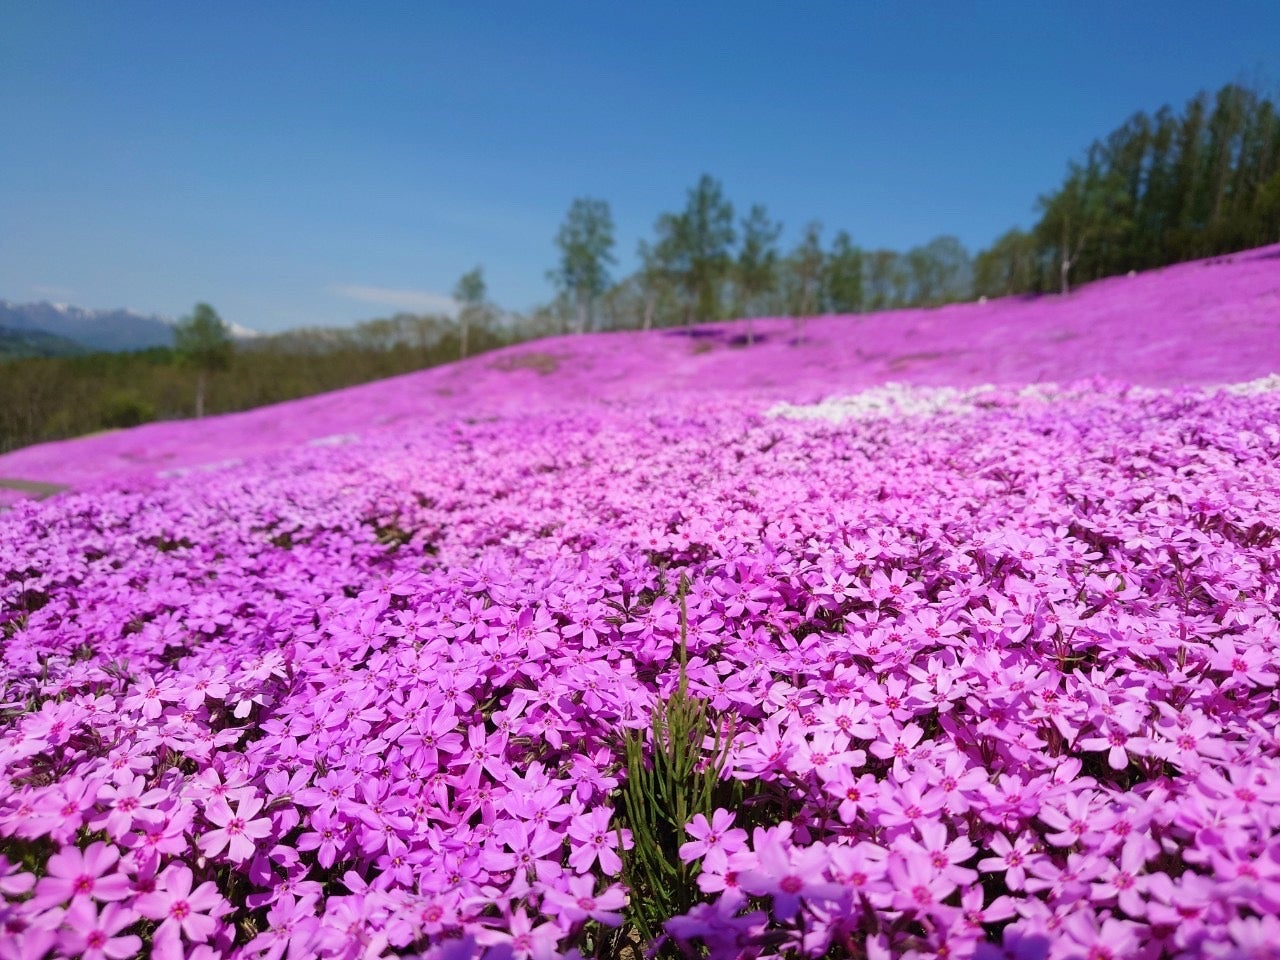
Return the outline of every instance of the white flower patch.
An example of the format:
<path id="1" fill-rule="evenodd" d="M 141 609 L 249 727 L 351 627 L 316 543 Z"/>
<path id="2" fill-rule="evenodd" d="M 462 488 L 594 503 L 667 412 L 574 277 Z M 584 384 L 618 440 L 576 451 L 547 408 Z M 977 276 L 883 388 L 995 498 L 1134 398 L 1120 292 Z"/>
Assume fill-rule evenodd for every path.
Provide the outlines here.
<path id="1" fill-rule="evenodd" d="M 812 405 L 777 404 L 765 412 L 767 416 L 794 419 L 823 419 L 839 422 L 849 419 L 864 420 L 900 416 L 919 417 L 935 415 L 942 412 L 957 413 L 970 413 L 978 409 L 977 402 L 982 396 L 994 392 L 995 388 L 989 385 L 963 389 L 947 387 L 919 387 L 893 382 L 850 395 L 831 397 Z"/>
<path id="2" fill-rule="evenodd" d="M 779 402 L 764 412 L 766 416 L 801 420 L 820 419 L 836 422 L 894 417 L 925 417 L 940 413 L 967 414 L 989 405 L 997 387 L 987 384 L 969 388 L 935 387 L 917 387 L 895 381 L 853 394 L 829 397 L 815 404 L 799 405 Z M 1047 403 L 1083 399 L 1085 392 L 1062 387 L 1056 383 L 1036 383 L 1023 386 L 1015 392 L 1019 400 Z M 1252 381 L 1209 387 L 1200 392 L 1207 396 L 1219 391 L 1241 397 L 1280 392 L 1280 374 L 1273 374 Z M 1126 390 L 1127 397 L 1137 400 L 1152 400 L 1170 393 L 1169 389 L 1132 386 Z"/>

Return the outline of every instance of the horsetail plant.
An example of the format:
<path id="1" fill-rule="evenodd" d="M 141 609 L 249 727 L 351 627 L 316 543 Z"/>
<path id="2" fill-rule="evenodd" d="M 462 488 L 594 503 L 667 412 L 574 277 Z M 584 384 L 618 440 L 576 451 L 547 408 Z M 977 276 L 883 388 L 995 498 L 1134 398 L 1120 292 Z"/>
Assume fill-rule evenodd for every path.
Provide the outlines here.
<path id="1" fill-rule="evenodd" d="M 702 897 L 697 885 L 698 865 L 683 862 L 677 851 L 687 839 L 686 828 L 697 813 L 710 818 L 716 805 L 732 804 L 741 786 L 734 780 L 721 780 L 733 741 L 733 726 L 714 716 L 707 701 L 688 693 L 687 656 L 688 623 L 687 598 L 690 583 L 682 573 L 677 589 L 680 634 L 678 682 L 671 694 L 656 699 L 649 728 L 624 732 L 626 778 L 620 795 L 622 820 L 631 832 L 633 845 L 624 858 L 623 878 L 629 889 L 628 926 L 648 944 L 654 945 L 663 934 L 663 922 L 688 912 Z M 672 945 L 658 949 L 659 956 L 671 953 Z"/>

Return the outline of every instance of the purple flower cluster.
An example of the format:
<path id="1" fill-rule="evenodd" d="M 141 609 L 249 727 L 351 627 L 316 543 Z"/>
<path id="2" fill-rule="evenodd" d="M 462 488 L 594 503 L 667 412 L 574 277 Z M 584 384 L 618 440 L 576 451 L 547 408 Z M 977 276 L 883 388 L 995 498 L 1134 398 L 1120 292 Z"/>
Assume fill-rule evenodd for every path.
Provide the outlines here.
<path id="1" fill-rule="evenodd" d="M 311 446 L 182 480 L 146 481 L 17 506 L 0 521 L 0 957 L 270 958 L 488 955 L 540 959 L 590 951 L 625 920 L 628 837 L 618 811 L 625 730 L 647 727 L 656 701 L 676 688 L 681 618 L 674 584 L 687 577 L 687 685 L 733 733 L 727 775 L 751 786 L 748 803 L 693 818 L 678 856 L 695 867 L 702 903 L 666 924 L 669 943 L 712 956 L 1264 958 L 1280 952 L 1280 712 L 1280 393 L 1140 392 L 1098 383 L 1051 399 L 992 389 L 963 411 L 876 414 L 844 422 L 766 418 L 761 399 L 697 397 L 429 427 L 338 446 Z"/>

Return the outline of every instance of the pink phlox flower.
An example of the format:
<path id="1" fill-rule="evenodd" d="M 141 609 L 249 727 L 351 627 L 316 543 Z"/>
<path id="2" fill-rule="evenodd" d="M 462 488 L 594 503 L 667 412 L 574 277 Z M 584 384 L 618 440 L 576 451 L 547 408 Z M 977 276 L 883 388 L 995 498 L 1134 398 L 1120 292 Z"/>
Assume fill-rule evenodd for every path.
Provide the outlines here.
<path id="1" fill-rule="evenodd" d="M 356 772 L 348 769 L 339 769 L 329 771 L 316 779 L 313 786 L 299 789 L 296 795 L 298 804 L 335 814 L 342 803 L 353 799 L 359 782 Z"/>
<path id="2" fill-rule="evenodd" d="M 802 900 L 836 900 L 842 895 L 842 885 L 826 878 L 832 864 L 826 846 L 820 843 L 801 848 L 793 846 L 790 839 L 790 830 L 757 828 L 752 838 L 752 847 L 758 866 L 742 873 L 739 879 L 742 890 L 756 896 L 771 896 L 773 900 L 773 914 L 779 921 L 790 921 L 798 911 Z"/>
<path id="3" fill-rule="evenodd" d="M 35 838 L 43 834 L 56 842 L 64 844 L 71 842 L 76 832 L 93 812 L 101 781 L 73 776 L 52 785 L 41 794 L 30 814 L 19 823 L 19 835 Z"/>
<path id="4" fill-rule="evenodd" d="M 452 632 L 455 639 L 461 641 L 471 638 L 480 639 L 489 635 L 489 623 L 498 618 L 500 612 L 496 608 L 489 606 L 484 598 L 472 597 L 468 600 L 465 608 L 453 611 L 451 618 L 455 625 Z"/>
<path id="5" fill-rule="evenodd" d="M 876 606 L 889 605 L 900 607 L 910 602 L 911 598 L 923 589 L 921 583 L 910 579 L 905 571 L 893 568 L 887 575 L 882 567 L 873 573 L 867 585 L 867 593 Z"/>
<path id="6" fill-rule="evenodd" d="M 1274 668 L 1274 653 L 1268 652 L 1268 646 L 1263 644 L 1238 643 L 1231 636 L 1219 635 L 1213 639 L 1213 653 L 1209 658 L 1209 668 L 1226 674 L 1227 686 L 1262 687 L 1274 688 L 1278 676 Z"/>
<path id="7" fill-rule="evenodd" d="M 977 871 L 960 865 L 976 856 L 977 850 L 964 834 L 951 839 L 947 828 L 942 822 L 935 820 L 920 820 L 913 824 L 920 837 L 919 841 L 907 835 L 900 836 L 894 841 L 892 849 L 907 855 L 925 856 L 936 871 L 942 873 L 959 886 L 971 886 L 979 880 Z"/>
<path id="8" fill-rule="evenodd" d="M 298 851 L 316 850 L 316 859 L 325 870 L 332 867 L 340 854 L 349 849 L 352 841 L 351 821 L 346 816 L 322 806 L 318 806 L 307 819 L 307 824 L 311 827 L 310 831 L 303 832 L 297 841 Z"/>
<path id="9" fill-rule="evenodd" d="M 923 729 L 914 723 L 909 723 L 904 726 L 886 718 L 880 722 L 880 738 L 873 742 L 869 748 L 871 753 L 880 759 L 893 761 L 894 776 L 903 781 L 907 778 L 907 764 L 915 760 L 923 734 Z"/>
<path id="10" fill-rule="evenodd" d="M 1280 917 L 1272 914 L 1259 917 L 1236 916 L 1227 922 L 1226 930 L 1231 942 L 1231 948 L 1217 951 L 1215 955 L 1223 960 L 1280 960 Z"/>
<path id="11" fill-rule="evenodd" d="M 850 768 L 837 769 L 836 776 L 824 782 L 824 790 L 839 800 L 838 813 L 842 823 L 851 824 L 862 813 L 874 808 L 879 801 L 881 790 L 881 782 L 874 774 L 864 774 L 857 777 Z"/>
<path id="12" fill-rule="evenodd" d="M 1108 860 L 1093 853 L 1072 853 L 1067 854 L 1066 863 L 1060 866 L 1048 857 L 1033 858 L 1027 866 L 1028 876 L 1024 885 L 1029 893 L 1046 893 L 1053 902 L 1067 905 L 1086 898 L 1090 891 L 1090 883 L 1102 877 L 1108 867 Z"/>
<path id="13" fill-rule="evenodd" d="M 89 900 L 77 900 L 67 909 L 59 937 L 61 950 L 85 960 L 123 960 L 137 955 L 142 945 L 141 937 L 132 934 L 118 935 L 138 918 L 138 914 L 118 903 L 107 903 L 100 914 Z"/>
<path id="14" fill-rule="evenodd" d="M 1039 819 L 1053 830 L 1044 834 L 1047 842 L 1060 847 L 1072 847 L 1079 843 L 1088 835 L 1098 829 L 1093 819 L 1098 811 L 1091 792 L 1082 791 L 1066 795 L 1060 801 L 1060 806 L 1044 805 L 1038 812 Z"/>
<path id="15" fill-rule="evenodd" d="M 782 715 L 774 714 L 765 719 L 759 731 L 754 734 L 754 743 L 750 733 L 746 733 L 741 737 L 736 759 L 741 771 L 736 775 L 743 778 L 743 773 L 756 774 L 784 769 L 797 744 L 795 738 L 782 729 Z"/>
<path id="16" fill-rule="evenodd" d="M 559 954 L 559 945 L 564 933 L 557 923 L 549 920 L 536 926 L 524 907 L 519 907 L 504 918 L 502 928 L 482 927 L 475 931 L 476 942 L 481 945 L 502 951 L 511 951 L 507 955 L 517 960 L 554 960 Z M 501 956 L 502 952 L 495 952 L 494 956 Z"/>
<path id="17" fill-rule="evenodd" d="M 201 670 L 198 676 L 192 679 L 182 695 L 182 703 L 189 708 L 195 708 L 204 705 L 207 700 L 224 701 L 231 689 L 225 678 L 227 673 L 225 665 L 218 664 Z"/>
<path id="18" fill-rule="evenodd" d="M 1034 815 L 1042 806 L 1049 779 L 1047 775 L 1025 781 L 1019 776 L 1001 773 L 994 784 L 986 783 L 982 790 L 989 822 L 997 822 L 997 817 L 1007 825 L 1014 825 Z"/>
<path id="19" fill-rule="evenodd" d="M 187 839 L 195 814 L 189 805 L 180 806 L 158 823 L 153 824 L 134 821 L 132 830 L 120 842 L 138 864 L 155 864 L 155 860 L 166 854 L 174 856 L 181 855 L 188 850 L 189 844 Z"/>
<path id="20" fill-rule="evenodd" d="M 1255 855 L 1241 836 L 1236 843 L 1208 849 L 1209 862 L 1219 883 L 1241 896 L 1252 901 L 1255 910 L 1280 914 L 1280 841 L 1271 841 L 1264 855 Z"/>
<path id="21" fill-rule="evenodd" d="M 1150 879 L 1143 873 L 1147 858 L 1146 846 L 1134 837 L 1122 846 L 1118 863 L 1109 863 L 1100 880 L 1093 884 L 1091 899 L 1095 904 L 1104 904 L 1114 898 L 1122 911 L 1131 918 L 1137 919 L 1145 916 L 1146 908 L 1144 895 Z"/>
<path id="22" fill-rule="evenodd" d="M 694 840 L 682 844 L 678 851 L 681 859 L 688 863 L 701 858 L 704 869 L 722 873 L 728 868 L 728 856 L 745 847 L 748 834 L 744 829 L 732 827 L 736 816 L 723 808 L 716 808 L 709 822 L 703 814 L 696 814 L 685 830 Z"/>
<path id="23" fill-rule="evenodd" d="M 545 881 L 554 879 L 560 875 L 559 854 L 564 842 L 564 835 L 545 824 L 534 824 L 523 821 L 503 820 L 494 825 L 493 837 L 479 857 L 479 864 L 485 869 L 492 871 L 517 872 L 526 881 L 532 874 Z M 573 865 L 573 855 L 571 851 L 571 865 Z"/>
<path id="24" fill-rule="evenodd" d="M 73 846 L 65 846 L 49 858 L 46 865 L 46 875 L 36 883 L 34 896 L 29 904 L 31 909 L 39 910 L 71 900 L 75 902 L 92 899 L 104 902 L 125 900 L 132 893 L 130 880 L 123 874 L 114 872 L 120 857 L 119 851 L 112 845 L 98 840 L 83 850 Z"/>
<path id="25" fill-rule="evenodd" d="M 990 849 L 995 855 L 980 860 L 977 865 L 978 870 L 984 873 L 995 872 L 1003 873 L 1005 882 L 1010 890 L 1021 890 L 1025 883 L 1028 865 L 1039 856 L 1034 853 L 1033 842 L 1026 834 L 1020 835 L 1012 842 L 1002 833 L 995 833 L 988 844 Z"/>
<path id="26" fill-rule="evenodd" d="M 268 927 L 246 945 L 246 953 L 261 960 L 279 960 L 282 956 L 291 960 L 299 960 L 312 954 L 312 948 L 321 922 L 315 913 L 315 898 L 296 898 L 292 896 L 285 896 L 276 901 L 268 910 L 266 916 Z"/>
<path id="27" fill-rule="evenodd" d="M 1085 578 L 1084 587 L 1096 597 L 1095 604 L 1101 606 L 1127 602 L 1142 597 L 1142 592 L 1138 585 L 1131 580 L 1127 581 L 1121 575 L 1112 573 L 1105 576 L 1090 575 Z"/>
<path id="28" fill-rule="evenodd" d="M 928 821 L 946 806 L 947 798 L 940 790 L 930 785 L 923 774 L 916 774 L 901 783 L 887 780 L 881 782 L 876 817 L 881 824 L 888 827 L 912 827 Z"/>
<path id="29" fill-rule="evenodd" d="M 223 800 L 227 802 L 238 802 L 257 793 L 246 770 L 234 769 L 219 773 L 216 769 L 208 768 L 191 778 L 192 785 L 203 792 L 207 800 Z"/>
<path id="30" fill-rule="evenodd" d="M 106 804 L 109 810 L 97 814 L 91 821 L 92 828 L 105 830 L 112 838 L 121 838 L 131 830 L 136 820 L 150 825 L 163 821 L 165 815 L 154 807 L 169 796 L 168 791 L 158 788 L 147 790 L 145 777 L 135 775 L 116 779 L 116 783 L 108 783 L 99 788 L 97 802 Z"/>
<path id="31" fill-rule="evenodd" d="M 1280 803 L 1280 779 L 1267 768 L 1235 764 L 1220 770 L 1209 765 L 1197 772 L 1193 792 L 1203 797 L 1219 811 L 1231 814 L 1252 813 Z"/>
<path id="32" fill-rule="evenodd" d="M 871 717 L 870 706 L 861 697 L 847 696 L 838 700 L 820 702 L 814 710 L 820 724 L 819 729 L 837 730 L 849 738 L 872 739 L 877 735 L 877 729 Z"/>
<path id="33" fill-rule="evenodd" d="M 987 774 L 958 752 L 952 751 L 944 754 L 940 761 L 936 756 L 931 759 L 931 768 L 927 775 L 929 781 L 945 798 L 947 812 L 954 814 L 963 814 L 970 810 L 979 799 L 982 791 L 988 784 Z"/>
<path id="34" fill-rule="evenodd" d="M 854 897 L 874 900 L 879 905 L 887 905 L 887 900 L 882 904 L 880 899 L 890 891 L 886 881 L 889 851 L 882 847 L 869 841 L 860 841 L 854 845 L 829 844 L 827 848 L 831 863 L 830 874 L 833 880 L 841 885 Z"/>
<path id="35" fill-rule="evenodd" d="M 962 916 L 960 921 L 968 931 L 977 931 L 987 924 L 999 923 L 1016 915 L 1015 900 L 1008 896 L 998 896 L 984 906 L 985 894 L 980 886 L 964 885 L 961 895 L 961 906 Z"/>
<path id="36" fill-rule="evenodd" d="M 160 922 L 155 932 L 154 949 L 159 960 L 182 956 L 180 939 L 184 938 L 191 943 L 204 943 L 217 930 L 218 918 L 234 909 L 219 894 L 215 883 L 207 880 L 193 890 L 194 879 L 191 869 L 184 865 L 173 864 L 157 877 L 157 891 L 138 898 L 134 905 L 143 916 Z"/>
<path id="37" fill-rule="evenodd" d="M 33 874 L 23 871 L 21 863 L 11 863 L 4 855 L 0 853 L 0 893 L 11 898 L 15 898 L 30 891 L 36 882 L 36 878 Z"/>
<path id="38" fill-rule="evenodd" d="M 890 675 L 881 682 L 868 682 L 861 689 L 862 696 L 868 701 L 871 715 L 877 721 L 889 716 L 900 723 L 910 719 L 916 712 L 925 706 L 909 692 L 905 679 L 896 675 Z"/>
<path id="39" fill-rule="evenodd" d="M 796 749 L 791 759 L 790 766 L 801 777 L 814 772 L 821 780 L 826 781 L 838 775 L 839 770 L 862 768 L 866 763 L 866 753 L 860 749 L 850 749 L 849 736 L 839 731 L 814 729 L 798 740 Z"/>
<path id="40" fill-rule="evenodd" d="M 214 858 L 226 850 L 228 857 L 234 862 L 241 863 L 250 859 L 255 852 L 256 842 L 270 835 L 272 828 L 268 818 L 255 818 L 265 805 L 260 797 L 245 797 L 233 809 L 226 800 L 219 798 L 207 805 L 204 812 L 206 818 L 216 826 L 199 837 L 199 847 L 205 856 Z"/>
<path id="41" fill-rule="evenodd" d="M 1081 739 L 1077 745 L 1077 749 L 1093 752 L 1107 751 L 1108 757 L 1108 765 L 1114 770 L 1123 770 L 1128 767 L 1130 760 L 1128 751 L 1136 746 L 1149 745 L 1150 741 L 1145 738 L 1134 737 L 1120 725 L 1116 723 L 1106 724 L 1104 732 L 1094 736 Z"/>
<path id="42" fill-rule="evenodd" d="M 567 833 L 571 839 L 570 866 L 579 872 L 586 873 L 598 859 L 602 871 L 608 876 L 615 876 L 621 871 L 622 861 L 617 852 L 619 844 L 619 834 L 616 828 L 610 826 L 611 812 L 604 807 L 597 807 L 575 816 L 568 823 Z M 624 831 L 623 844 L 629 845 L 629 833 Z"/>
<path id="43" fill-rule="evenodd" d="M 1189 708 L 1176 712 L 1167 703 L 1156 703 L 1163 715 L 1156 725 L 1157 738 L 1152 743 L 1151 754 L 1172 763 L 1185 772 L 1200 768 L 1206 758 L 1220 760 L 1225 758 L 1229 752 L 1226 742 L 1222 737 L 1222 727 L 1197 710 Z"/>
<path id="44" fill-rule="evenodd" d="M 121 709 L 125 711 L 138 711 L 146 720 L 153 720 L 159 717 L 167 704 L 182 700 L 182 695 L 170 684 L 158 685 L 152 675 L 144 673 L 135 679 L 131 687 L 131 692 L 121 701 Z"/>
<path id="45" fill-rule="evenodd" d="M 1100 914 L 1088 909 L 1076 909 L 1060 924 L 1065 943 L 1061 943 L 1054 956 L 1078 957 L 1082 960 L 1119 960 L 1137 955 L 1141 942 L 1142 926 L 1134 922 L 1112 918 L 1105 912 Z M 1074 944 L 1081 952 L 1067 952 L 1070 944 Z"/>
<path id="46" fill-rule="evenodd" d="M 565 929 L 589 919 L 614 927 L 621 925 L 622 915 L 618 911 L 627 905 L 628 897 L 621 885 L 614 884 L 599 892 L 595 891 L 596 879 L 590 875 L 575 875 L 565 874 L 557 886 L 546 886 L 543 891 L 543 905 L 560 920 Z"/>
<path id="47" fill-rule="evenodd" d="M 581 811 L 566 801 L 560 785 L 549 785 L 525 790 L 512 790 L 506 794 L 505 804 L 506 810 L 510 815 L 536 824 L 553 825 L 562 823 Z"/>
<path id="48" fill-rule="evenodd" d="M 903 852 L 891 851 L 887 864 L 887 875 L 892 885 L 890 904 L 892 908 L 920 916 L 931 917 L 940 923 L 949 925 L 959 913 L 958 909 L 943 903 L 958 887 L 944 872 L 937 871 L 928 853 L 912 851 Z"/>

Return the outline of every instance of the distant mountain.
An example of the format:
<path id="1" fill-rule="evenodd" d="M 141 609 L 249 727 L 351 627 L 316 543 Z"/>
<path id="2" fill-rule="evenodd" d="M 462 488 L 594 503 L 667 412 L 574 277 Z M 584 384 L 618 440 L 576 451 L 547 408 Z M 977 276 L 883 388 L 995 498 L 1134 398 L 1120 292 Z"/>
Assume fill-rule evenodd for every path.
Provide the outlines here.
<path id="1" fill-rule="evenodd" d="M 85 353 L 87 349 L 76 341 L 41 330 L 21 330 L 0 326 L 0 359 L 70 356 Z"/>
<path id="2" fill-rule="evenodd" d="M 129 351 L 161 346 L 173 346 L 174 320 L 156 315 L 144 315 L 125 309 L 91 310 L 59 303 L 43 302 L 22 304 L 0 299 L 0 327 L 18 331 L 40 331 L 71 340 L 91 350 L 110 351 Z M 259 336 L 258 332 L 233 324 L 228 324 L 235 338 L 248 339 Z"/>

